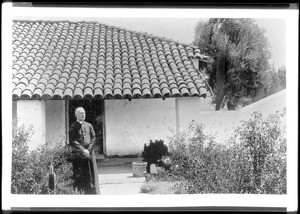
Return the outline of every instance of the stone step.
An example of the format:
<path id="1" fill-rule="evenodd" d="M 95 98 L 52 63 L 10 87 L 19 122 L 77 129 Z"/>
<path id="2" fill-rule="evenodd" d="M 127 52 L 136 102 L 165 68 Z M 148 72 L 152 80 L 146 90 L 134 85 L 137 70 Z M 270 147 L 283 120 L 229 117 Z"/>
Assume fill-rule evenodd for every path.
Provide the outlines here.
<path id="1" fill-rule="evenodd" d="M 127 183 L 125 184 L 102 184 L 100 185 L 100 189 L 101 195 L 124 195 L 143 194 L 147 194 L 145 193 L 141 193 L 140 190 L 142 189 L 140 189 L 143 184 L 144 183 Z"/>
<path id="2" fill-rule="evenodd" d="M 104 154 L 97 154 L 96 156 L 96 160 L 101 160 L 105 159 L 105 158 Z"/>
<path id="3" fill-rule="evenodd" d="M 131 165 L 133 161 L 134 162 L 138 160 L 137 158 L 102 158 L 97 160 L 97 165 L 100 166 L 118 166 Z"/>

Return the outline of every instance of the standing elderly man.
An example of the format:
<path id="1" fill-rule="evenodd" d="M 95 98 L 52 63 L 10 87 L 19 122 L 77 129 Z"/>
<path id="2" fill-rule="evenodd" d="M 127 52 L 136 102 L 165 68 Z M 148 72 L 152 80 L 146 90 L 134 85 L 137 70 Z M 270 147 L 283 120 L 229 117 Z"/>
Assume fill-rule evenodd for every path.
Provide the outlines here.
<path id="1" fill-rule="evenodd" d="M 95 190 L 94 181 L 94 175 L 91 158 L 93 147 L 95 143 L 96 138 L 95 133 L 93 127 L 89 122 L 85 122 L 85 111 L 81 106 L 75 110 L 75 114 L 77 121 L 70 125 L 69 134 L 70 144 L 73 148 L 74 159 L 73 160 L 73 168 L 74 188 L 76 188 L 80 191 L 84 191 L 86 195 L 87 194 L 96 194 Z"/>

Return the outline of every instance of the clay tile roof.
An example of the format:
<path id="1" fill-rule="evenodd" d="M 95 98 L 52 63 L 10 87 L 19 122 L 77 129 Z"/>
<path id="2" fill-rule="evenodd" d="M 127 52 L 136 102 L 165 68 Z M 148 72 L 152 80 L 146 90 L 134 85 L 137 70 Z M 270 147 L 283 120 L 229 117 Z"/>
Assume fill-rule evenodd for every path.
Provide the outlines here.
<path id="1" fill-rule="evenodd" d="M 35 99 L 59 99 L 82 98 L 121 99 L 148 98 L 159 98 L 187 96 L 206 96 L 207 90 L 207 85 L 200 71 L 193 66 L 192 59 L 208 59 L 197 47 L 158 37 L 145 33 L 136 32 L 125 29 L 98 23 L 58 21 L 14 21 L 12 28 L 13 32 L 12 51 L 12 80 L 14 87 L 12 91 L 14 99 L 30 98 Z"/>

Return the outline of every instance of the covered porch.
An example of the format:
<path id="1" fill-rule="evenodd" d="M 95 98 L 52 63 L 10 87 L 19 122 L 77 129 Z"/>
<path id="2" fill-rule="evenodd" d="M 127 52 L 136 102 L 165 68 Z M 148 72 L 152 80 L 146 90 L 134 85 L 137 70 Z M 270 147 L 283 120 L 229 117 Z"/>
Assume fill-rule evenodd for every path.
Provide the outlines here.
<path id="1" fill-rule="evenodd" d="M 99 158 L 106 156 L 123 156 L 140 154 L 145 143 L 149 143 L 150 140 L 161 139 L 167 142 L 169 136 L 186 128 L 189 122 L 193 120 L 199 121 L 199 111 L 207 111 L 212 108 L 208 99 L 194 97 L 192 98 L 169 98 L 164 100 L 160 99 L 149 99 L 121 100 L 97 100 L 89 99 L 75 100 L 78 105 L 83 104 L 88 107 L 85 103 L 96 103 L 92 107 L 94 112 L 88 111 L 86 120 L 92 124 L 97 132 L 97 146 L 96 153 Z M 13 100 L 13 119 L 18 119 L 18 123 L 28 126 L 32 125 L 35 132 L 31 138 L 30 149 L 34 149 L 40 145 L 47 143 L 51 145 L 58 143 L 68 144 L 68 129 L 69 125 L 75 118 L 74 112 L 75 106 L 70 104 L 73 100 L 30 100 Z"/>

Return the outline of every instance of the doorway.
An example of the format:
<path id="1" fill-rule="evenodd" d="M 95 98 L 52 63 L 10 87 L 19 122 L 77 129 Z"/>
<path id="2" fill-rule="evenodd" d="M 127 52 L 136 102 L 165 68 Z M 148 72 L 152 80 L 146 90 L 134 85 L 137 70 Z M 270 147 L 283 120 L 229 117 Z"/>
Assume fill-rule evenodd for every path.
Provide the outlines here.
<path id="1" fill-rule="evenodd" d="M 68 108 L 69 108 L 68 114 L 69 118 L 69 126 L 74 122 L 76 121 L 75 111 L 77 107 L 82 107 L 85 109 L 86 113 L 86 117 L 85 121 L 89 123 L 93 126 L 96 136 L 95 151 L 96 155 L 102 154 L 104 153 L 103 132 L 103 121 L 104 112 L 103 110 L 104 104 L 103 100 L 97 99 L 98 100 L 88 99 L 71 99 L 73 100 L 69 100 Z"/>

